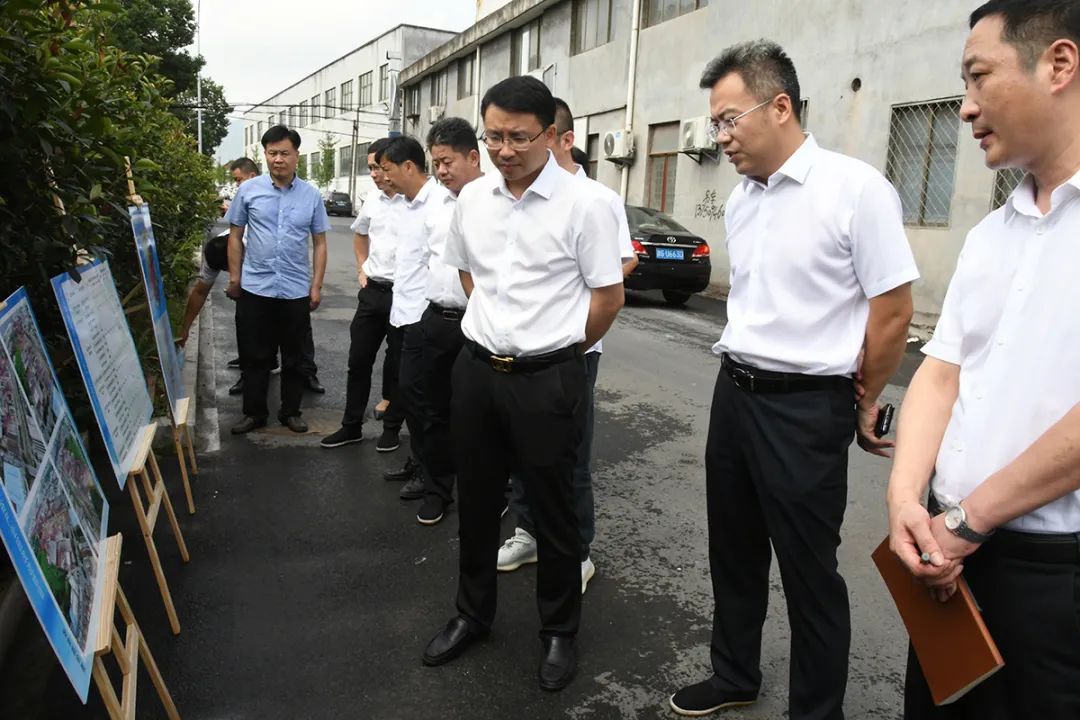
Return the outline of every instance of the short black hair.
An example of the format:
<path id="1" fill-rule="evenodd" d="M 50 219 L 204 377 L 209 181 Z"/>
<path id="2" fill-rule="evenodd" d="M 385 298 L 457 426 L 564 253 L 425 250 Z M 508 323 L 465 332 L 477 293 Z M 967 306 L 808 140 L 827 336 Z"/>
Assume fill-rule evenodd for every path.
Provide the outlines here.
<path id="1" fill-rule="evenodd" d="M 228 233 L 224 233 L 208 240 L 203 250 L 203 257 L 208 267 L 212 270 L 220 272 L 228 270 Z"/>
<path id="2" fill-rule="evenodd" d="M 707 64 L 698 85 L 703 89 L 710 89 L 720 80 L 735 71 L 739 74 L 751 95 L 762 103 L 782 93 L 789 96 L 796 119 L 801 121 L 801 96 L 798 78 L 793 62 L 779 44 L 769 40 L 762 40 L 744 42 L 728 48 Z"/>
<path id="3" fill-rule="evenodd" d="M 386 147 L 390 141 L 390 138 L 380 138 L 370 143 L 367 153 L 369 155 L 375 154 L 376 158 L 376 162 L 378 162 L 378 156 Z"/>
<path id="4" fill-rule="evenodd" d="M 261 143 L 264 149 L 270 144 L 279 142 L 283 140 L 288 139 L 295 149 L 299 149 L 301 144 L 301 139 L 298 132 L 289 128 L 284 125 L 279 124 L 271 127 L 264 133 L 261 139 Z"/>
<path id="5" fill-rule="evenodd" d="M 383 159 L 396 165 L 401 165 L 407 161 L 412 161 L 421 171 L 426 172 L 426 156 L 422 145 L 413 137 L 404 135 L 391 138 L 383 149 L 376 152 L 375 161 L 381 163 Z"/>
<path id="6" fill-rule="evenodd" d="M 979 21 L 987 17 L 1000 16 L 1004 24 L 1002 39 L 1016 48 L 1025 67 L 1029 72 L 1033 70 L 1040 56 L 1051 44 L 1060 39 L 1068 39 L 1080 46 L 1080 3 L 1075 0 L 990 0 L 975 10 L 970 17 L 970 28 L 974 27 Z"/>
<path id="7" fill-rule="evenodd" d="M 465 155 L 474 150 L 479 152 L 479 146 L 476 132 L 469 122 L 459 117 L 446 117 L 438 121 L 430 128 L 426 140 L 429 149 L 436 145 L 443 145 L 448 146 L 460 154 Z"/>
<path id="8" fill-rule="evenodd" d="M 555 122 L 557 134 L 561 136 L 563 133 L 574 131 L 574 122 L 573 115 L 569 106 L 563 99 L 556 97 L 554 99 L 556 109 L 555 112 Z"/>
<path id="9" fill-rule="evenodd" d="M 238 170 L 248 175 L 260 175 L 260 170 L 253 160 L 247 157 L 241 157 L 231 162 L 229 166 L 229 171 L 232 172 Z"/>
<path id="10" fill-rule="evenodd" d="M 505 79 L 492 86 L 485 94 L 481 103 L 481 117 L 486 116 L 486 110 L 492 105 L 508 112 L 534 114 L 545 129 L 555 123 L 555 101 L 550 91 L 543 82 L 530 76 L 517 76 Z"/>
<path id="11" fill-rule="evenodd" d="M 587 153 L 577 146 L 571 147 L 571 156 L 573 161 L 584 168 L 588 168 L 590 161 Z"/>

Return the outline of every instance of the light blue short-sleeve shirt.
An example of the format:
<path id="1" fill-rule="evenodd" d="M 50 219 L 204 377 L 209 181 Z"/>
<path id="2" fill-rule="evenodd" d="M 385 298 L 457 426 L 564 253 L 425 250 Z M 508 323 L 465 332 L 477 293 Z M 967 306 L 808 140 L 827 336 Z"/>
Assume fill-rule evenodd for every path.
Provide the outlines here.
<path id="1" fill-rule="evenodd" d="M 328 231 L 330 224 L 321 195 L 315 187 L 295 177 L 286 187 L 276 187 L 269 175 L 261 175 L 242 184 L 225 218 L 232 225 L 245 227 L 247 240 L 242 270 L 241 288 L 259 296 L 286 299 L 296 299 L 310 295 L 311 271 L 308 236 Z"/>

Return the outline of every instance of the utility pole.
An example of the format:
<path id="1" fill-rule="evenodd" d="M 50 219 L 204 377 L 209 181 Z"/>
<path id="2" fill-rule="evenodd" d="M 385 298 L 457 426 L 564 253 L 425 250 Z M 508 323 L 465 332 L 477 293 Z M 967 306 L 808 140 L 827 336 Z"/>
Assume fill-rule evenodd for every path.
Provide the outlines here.
<path id="1" fill-rule="evenodd" d="M 388 79 L 390 86 L 389 111 L 388 116 L 389 122 L 388 133 L 389 137 L 401 136 L 402 126 L 400 91 L 398 79 L 402 68 L 402 53 L 398 50 L 389 50 L 386 54 L 388 62 Z"/>
<path id="2" fill-rule="evenodd" d="M 356 117 L 353 122 L 352 131 L 352 144 L 351 163 L 349 183 L 349 193 L 350 199 L 355 211 L 356 205 L 356 199 L 355 195 L 356 187 L 357 157 L 359 125 L 359 117 L 360 111 L 359 100 L 357 100 Z"/>

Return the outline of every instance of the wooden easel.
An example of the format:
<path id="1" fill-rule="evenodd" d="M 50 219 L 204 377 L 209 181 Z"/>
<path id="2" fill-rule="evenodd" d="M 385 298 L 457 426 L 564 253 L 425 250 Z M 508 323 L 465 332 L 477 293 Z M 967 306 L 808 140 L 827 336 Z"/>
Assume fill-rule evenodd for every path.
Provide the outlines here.
<path id="1" fill-rule="evenodd" d="M 105 580 L 99 626 L 94 648 L 95 656 L 93 663 L 92 676 L 109 714 L 110 720 L 136 720 L 137 676 L 140 658 L 150 678 L 170 720 L 180 720 L 180 716 L 147 644 L 145 638 L 119 585 L 118 576 L 122 537 L 118 534 L 106 539 L 103 553 Z M 104 658 L 112 654 L 121 674 L 121 692 L 119 697 L 105 667 Z M 124 627 L 123 638 L 115 622 L 116 608 L 120 613 Z"/>
<path id="2" fill-rule="evenodd" d="M 126 484 L 131 496 L 137 519 L 145 541 L 151 564 L 165 607 L 173 635 L 180 634 L 180 626 L 172 598 L 157 550 L 153 534 L 159 513 L 163 505 L 184 562 L 189 562 L 190 557 L 153 450 L 152 445 L 156 431 L 156 423 L 152 422 L 143 429 L 137 454 L 132 468 L 129 472 Z M 143 504 L 142 492 L 146 495 L 149 505 Z M 153 482 L 147 469 L 147 463 L 154 476 Z"/>
<path id="3" fill-rule="evenodd" d="M 191 430 L 187 420 L 190 398 L 186 397 L 179 400 L 175 416 L 170 412 L 172 427 L 173 442 L 180 467 L 183 486 L 189 514 L 195 514 L 195 506 L 190 481 L 188 467 L 188 457 L 190 460 L 191 474 L 198 475 L 198 469 Z M 131 165 L 129 157 L 125 156 L 125 168 L 128 190 L 128 200 L 137 207 L 141 207 L 145 201 L 136 193 Z M 185 441 L 188 455 L 185 457 L 184 447 Z M 149 298 L 146 299 L 149 307 Z"/>

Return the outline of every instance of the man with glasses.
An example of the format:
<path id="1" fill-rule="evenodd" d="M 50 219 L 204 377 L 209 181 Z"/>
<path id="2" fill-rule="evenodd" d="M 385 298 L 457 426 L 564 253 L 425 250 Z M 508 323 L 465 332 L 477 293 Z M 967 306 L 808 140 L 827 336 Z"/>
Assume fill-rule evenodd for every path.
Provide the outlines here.
<path id="1" fill-rule="evenodd" d="M 706 481 L 710 563 L 714 600 L 710 678 L 674 693 L 669 704 L 676 713 L 693 717 L 755 701 L 760 688 L 762 628 L 768 604 L 770 563 L 775 549 L 787 603 L 791 632 L 790 719 L 838 720 L 843 717 L 851 618 L 846 586 L 838 570 L 837 551 L 847 498 L 847 451 L 854 435 L 865 451 L 886 456 L 891 443 L 875 437 L 876 400 L 903 357 L 912 310 L 910 283 L 919 277 L 904 230 L 898 194 L 879 172 L 863 162 L 822 149 L 799 127 L 800 89 L 793 62 L 775 42 L 760 41 L 732 46 L 707 65 L 699 86 L 709 90 L 713 135 L 742 179 L 727 201 L 726 240 L 731 267 L 727 326 L 713 349 L 722 359 L 713 398 L 706 451 Z M 860 371 L 865 393 L 857 400 L 852 376 Z"/>
<path id="2" fill-rule="evenodd" d="M 554 138 L 555 102 L 548 88 L 537 79 L 525 76 L 505 79 L 488 90 L 481 103 L 485 145 L 498 172 L 472 181 L 460 191 L 447 240 L 445 263 L 458 268 L 469 302 L 461 325 L 466 342 L 453 370 L 451 407 L 459 492 L 460 566 L 456 616 L 429 643 L 422 658 L 426 665 L 441 665 L 459 656 L 472 642 L 488 633 L 494 618 L 496 599 L 496 561 L 506 478 L 512 473 L 521 479 L 536 523 L 539 556 L 537 591 L 543 649 L 538 682 L 545 690 L 560 690 L 570 682 L 576 669 L 575 639 L 581 617 L 580 541 L 573 501 L 573 471 L 580 434 L 586 379 L 582 353 L 605 334 L 624 302 L 615 217 L 606 201 L 595 193 L 583 192 L 581 182 L 561 168 L 547 148 Z"/>
<path id="3" fill-rule="evenodd" d="M 245 434 L 266 424 L 269 376 L 279 350 L 282 361 L 281 405 L 277 418 L 293 432 L 302 433 L 308 429 L 299 409 L 305 380 L 300 370 L 303 354 L 303 344 L 310 325 L 310 312 L 319 307 L 327 258 L 326 233 L 330 225 L 321 196 L 313 186 L 295 177 L 301 138 L 297 132 L 279 124 L 269 129 L 261 139 L 270 173 L 243 183 L 226 216 L 231 228 L 228 243 L 229 282 L 226 294 L 237 301 L 237 323 L 244 377 L 243 398 L 244 419 L 231 429 L 234 434 Z M 309 260 L 308 234 L 314 247 Z M 247 228 L 246 249 L 243 239 Z"/>

